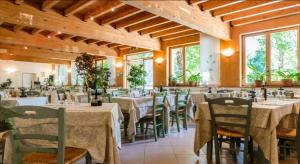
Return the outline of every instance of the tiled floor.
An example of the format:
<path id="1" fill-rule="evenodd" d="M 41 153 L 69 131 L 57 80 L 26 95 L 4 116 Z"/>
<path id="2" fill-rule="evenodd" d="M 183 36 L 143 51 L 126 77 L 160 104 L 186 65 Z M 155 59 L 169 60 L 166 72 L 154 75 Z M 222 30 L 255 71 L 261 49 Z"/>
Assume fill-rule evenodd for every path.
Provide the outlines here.
<path id="1" fill-rule="evenodd" d="M 206 160 L 206 148 L 201 149 L 200 157 L 198 157 L 193 153 L 194 135 L 195 129 L 191 126 L 187 131 L 182 129 L 181 133 L 178 133 L 175 128 L 172 128 L 168 136 L 164 138 L 159 138 L 158 142 L 154 142 L 154 138 L 150 136 L 143 136 L 137 137 L 137 141 L 134 143 L 124 143 L 120 152 L 121 163 L 124 164 L 202 164 L 213 163 Z M 237 162 L 234 162 L 231 155 L 226 152 L 222 152 L 221 159 L 224 164 L 242 163 L 242 155 L 239 156 Z M 280 161 L 280 164 L 296 164 L 295 160 L 290 160 L 288 161 Z"/>

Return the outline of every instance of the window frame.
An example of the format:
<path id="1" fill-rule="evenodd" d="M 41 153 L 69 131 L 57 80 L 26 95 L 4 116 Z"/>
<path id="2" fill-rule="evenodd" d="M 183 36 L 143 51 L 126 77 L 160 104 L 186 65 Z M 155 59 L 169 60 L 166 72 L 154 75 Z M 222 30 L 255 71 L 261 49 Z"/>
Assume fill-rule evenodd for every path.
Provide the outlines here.
<path id="1" fill-rule="evenodd" d="M 186 80 L 186 48 L 190 46 L 194 46 L 199 45 L 200 47 L 200 44 L 198 43 L 191 43 L 193 44 L 188 44 L 176 46 L 169 47 L 169 51 L 168 49 L 169 55 L 169 79 L 171 79 L 172 75 L 172 49 L 182 48 L 183 50 L 183 55 L 182 53 L 183 57 L 183 81 L 182 83 L 178 83 L 176 84 L 183 85 L 188 85 L 187 81 Z M 200 55 L 200 52 L 199 53 Z"/>
<path id="2" fill-rule="evenodd" d="M 265 35 L 266 41 L 266 50 L 265 48 L 266 54 L 266 66 L 265 64 L 266 70 L 266 86 L 280 86 L 282 82 L 278 81 L 272 81 L 271 78 L 271 34 L 274 33 L 287 31 L 296 30 L 297 32 L 297 53 L 296 51 L 298 61 L 297 62 L 297 69 L 300 73 L 300 26 L 296 26 L 298 27 L 292 27 L 279 29 L 262 32 L 247 34 L 241 36 L 242 46 L 241 44 L 242 51 L 242 55 L 241 53 L 242 59 L 242 75 L 241 73 L 242 86 L 248 86 L 253 84 L 251 83 L 246 83 L 246 59 L 247 61 L 246 54 L 246 38 L 248 37 L 261 35 Z"/>

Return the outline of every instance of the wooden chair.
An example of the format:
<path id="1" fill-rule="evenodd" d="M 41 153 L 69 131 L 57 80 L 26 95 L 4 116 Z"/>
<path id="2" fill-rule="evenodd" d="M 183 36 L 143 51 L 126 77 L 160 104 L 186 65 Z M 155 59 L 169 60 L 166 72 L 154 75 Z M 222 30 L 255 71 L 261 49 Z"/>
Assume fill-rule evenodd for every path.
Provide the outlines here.
<path id="1" fill-rule="evenodd" d="M 248 162 L 247 158 L 249 146 L 250 146 L 250 150 L 251 160 L 253 159 L 252 146 L 252 140 L 249 135 L 251 116 L 252 104 L 252 100 L 249 100 L 237 98 L 219 98 L 215 99 L 207 99 L 211 117 L 212 134 L 214 142 L 216 163 L 220 164 L 220 150 L 222 147 L 222 143 L 223 139 L 218 136 L 225 136 L 228 141 L 230 141 L 230 149 L 235 157 L 235 147 L 236 141 L 240 142 L 244 138 L 244 164 L 247 164 Z M 226 107 L 222 109 L 227 110 L 229 109 L 234 110 L 244 110 L 244 114 L 232 114 L 232 112 L 228 114 L 224 112 L 217 111 L 214 106 L 216 105 Z M 231 130 L 236 128 L 240 128 L 242 132 L 233 130 Z M 235 122 L 226 121 L 226 119 L 234 119 Z M 220 119 L 224 119 L 221 122 Z"/>
<path id="2" fill-rule="evenodd" d="M 140 125 L 141 124 L 146 123 L 146 129 L 145 134 L 147 134 L 149 126 L 149 124 L 153 125 L 153 129 L 154 133 L 155 141 L 157 141 L 158 135 L 162 132 L 164 138 L 165 136 L 165 106 L 166 96 L 165 92 L 162 92 L 154 94 L 153 99 L 153 108 L 152 113 L 148 114 L 144 117 L 139 120 Z"/>
<path id="3" fill-rule="evenodd" d="M 86 163 L 91 163 L 91 158 L 87 150 L 79 148 L 65 147 L 65 111 L 64 107 L 57 110 L 45 107 L 29 106 L 18 106 L 11 109 L 16 111 L 22 115 L 17 118 L 26 119 L 39 119 L 58 118 L 58 136 L 53 135 L 39 134 L 23 134 L 19 132 L 16 128 L 10 131 L 10 137 L 12 145 L 12 159 L 14 164 L 24 163 L 22 164 L 31 163 L 48 163 L 69 164 L 86 156 Z M 53 148 L 33 146 L 27 145 L 22 142 L 26 139 L 33 140 L 43 140 L 48 141 L 57 142 L 57 147 Z"/>
<path id="4" fill-rule="evenodd" d="M 297 123 L 297 127 L 296 129 L 276 128 L 277 137 L 279 140 L 279 147 L 280 151 L 279 156 L 280 159 L 285 160 L 290 151 L 296 149 L 298 164 L 300 161 L 300 122 L 299 115 L 297 115 L 298 119 Z M 296 146 L 296 147 L 293 145 L 294 143 Z"/>
<path id="5" fill-rule="evenodd" d="M 189 89 L 187 90 L 178 90 L 176 91 L 175 102 L 175 110 L 171 110 L 170 113 L 170 114 L 172 118 L 172 124 L 171 124 L 173 127 L 174 119 L 177 125 L 177 131 L 180 132 L 180 120 L 183 120 L 183 128 L 187 130 L 187 107 L 189 96 L 190 91 Z"/>

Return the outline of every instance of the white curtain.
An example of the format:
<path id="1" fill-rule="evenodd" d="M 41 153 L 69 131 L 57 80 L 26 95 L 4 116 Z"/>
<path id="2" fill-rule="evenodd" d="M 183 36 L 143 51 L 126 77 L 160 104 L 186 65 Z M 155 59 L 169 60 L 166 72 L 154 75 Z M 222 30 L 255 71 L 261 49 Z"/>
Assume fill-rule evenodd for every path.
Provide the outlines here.
<path id="1" fill-rule="evenodd" d="M 71 76 L 72 82 L 71 80 L 72 85 L 83 85 L 84 79 L 80 76 L 78 76 L 77 69 L 77 68 L 74 61 L 72 61 L 71 64 Z"/>
<path id="2" fill-rule="evenodd" d="M 201 62 L 200 67 L 202 78 L 202 84 L 207 85 L 219 85 L 220 83 L 220 40 L 216 38 L 209 36 L 210 35 L 201 34 L 200 37 L 200 43 L 201 41 L 200 48 Z"/>
<path id="3" fill-rule="evenodd" d="M 55 64 L 55 85 L 59 85 L 58 86 L 62 85 L 66 85 L 68 84 L 68 80 L 67 65 L 63 64 Z"/>
<path id="4" fill-rule="evenodd" d="M 109 80 L 110 84 L 110 85 L 114 85 L 116 82 L 116 72 L 115 61 L 115 57 L 107 57 L 107 62 L 111 73 L 110 82 Z"/>

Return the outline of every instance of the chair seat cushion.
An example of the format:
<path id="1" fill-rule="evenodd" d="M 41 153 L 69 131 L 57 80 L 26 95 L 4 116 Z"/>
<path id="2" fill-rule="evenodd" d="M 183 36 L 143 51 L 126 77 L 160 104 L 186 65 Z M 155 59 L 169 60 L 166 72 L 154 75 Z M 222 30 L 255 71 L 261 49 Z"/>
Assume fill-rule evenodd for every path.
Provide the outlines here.
<path id="1" fill-rule="evenodd" d="M 22 159 L 23 163 L 24 164 L 34 164 L 47 163 L 52 164 L 57 163 L 57 156 L 56 154 L 42 153 L 28 153 L 30 154 L 25 154 Z M 71 147 L 66 147 L 65 150 L 65 158 L 64 162 L 65 164 L 69 164 L 74 162 L 84 157 L 85 157 L 88 152 L 86 149 L 77 148 Z"/>
<path id="2" fill-rule="evenodd" d="M 217 134 L 223 136 L 230 137 L 239 138 L 243 138 L 244 136 L 244 134 L 239 132 L 229 130 L 222 128 L 218 128 L 217 130 Z"/>
<path id="3" fill-rule="evenodd" d="M 292 139 L 296 138 L 296 129 L 290 129 L 282 128 L 278 128 L 276 129 L 277 137 L 280 138 Z"/>

